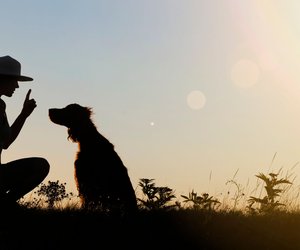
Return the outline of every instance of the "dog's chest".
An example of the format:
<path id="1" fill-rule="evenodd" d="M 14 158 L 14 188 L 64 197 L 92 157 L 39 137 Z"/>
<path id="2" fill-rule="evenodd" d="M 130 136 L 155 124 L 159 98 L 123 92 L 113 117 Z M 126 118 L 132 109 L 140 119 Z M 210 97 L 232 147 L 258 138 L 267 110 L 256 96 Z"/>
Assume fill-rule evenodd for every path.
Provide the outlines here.
<path id="1" fill-rule="evenodd" d="M 106 155 L 101 152 L 92 150 L 90 151 L 78 151 L 76 155 L 76 158 L 74 164 L 76 170 L 81 171 L 91 171 L 91 169 L 107 168 L 106 167 L 106 165 L 109 165 L 107 159 Z"/>
<path id="2" fill-rule="evenodd" d="M 98 158 L 102 156 L 98 153 L 96 152 L 90 152 L 78 151 L 76 155 L 75 162 L 73 163 L 77 166 L 84 165 L 96 165 L 100 162 Z"/>

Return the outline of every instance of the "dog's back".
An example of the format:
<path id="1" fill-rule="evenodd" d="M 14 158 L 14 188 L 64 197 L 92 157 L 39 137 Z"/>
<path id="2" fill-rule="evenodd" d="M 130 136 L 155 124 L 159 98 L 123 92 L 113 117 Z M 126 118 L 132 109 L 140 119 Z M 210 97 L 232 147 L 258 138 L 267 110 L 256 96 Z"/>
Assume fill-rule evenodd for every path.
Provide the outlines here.
<path id="1" fill-rule="evenodd" d="M 78 152 L 75 162 L 75 175 L 76 181 L 80 195 L 82 196 L 83 206 L 88 207 L 98 206 L 99 205 L 109 209 L 114 209 L 120 207 L 124 207 L 125 210 L 130 210 L 132 211 L 137 209 L 135 193 L 126 168 L 119 156 L 114 149 L 114 146 L 107 141 L 102 143 L 98 141 L 92 144 L 94 147 L 91 151 L 82 146 Z"/>
<path id="2" fill-rule="evenodd" d="M 137 210 L 136 196 L 126 168 L 121 159 L 114 149 L 114 145 L 109 142 L 102 134 L 100 134 L 91 119 L 91 109 L 77 104 L 71 104 L 61 109 L 49 109 L 49 116 L 51 121 L 59 125 L 67 126 L 68 130 L 69 138 L 74 142 L 78 143 L 79 148 L 75 162 L 75 179 L 79 194 L 81 198 L 83 207 L 100 207 L 106 210 L 121 210 L 131 212 Z"/>

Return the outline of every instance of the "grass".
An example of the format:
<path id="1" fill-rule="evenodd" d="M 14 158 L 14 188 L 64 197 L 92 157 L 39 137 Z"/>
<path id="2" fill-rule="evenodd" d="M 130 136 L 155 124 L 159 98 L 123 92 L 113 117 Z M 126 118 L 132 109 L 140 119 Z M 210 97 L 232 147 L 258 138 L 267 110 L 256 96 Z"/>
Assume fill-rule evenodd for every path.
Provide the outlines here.
<path id="1" fill-rule="evenodd" d="M 116 249 L 121 246 L 128 249 L 210 249 L 252 249 L 270 249 L 274 250 L 295 249 L 300 249 L 299 233 L 300 227 L 300 213 L 276 212 L 268 214 L 247 215 L 240 212 L 227 212 L 187 209 L 173 210 L 139 211 L 137 215 L 129 218 L 121 218 L 105 215 L 100 212 L 85 212 L 79 209 L 40 209 L 26 208 L 13 213 L 1 213 L 0 242 L 0 249 Z"/>
<path id="2" fill-rule="evenodd" d="M 194 249 L 213 250 L 218 249 L 255 250 L 296 250 L 300 249 L 300 209 L 294 202 L 299 195 L 297 186 L 293 189 L 295 179 L 293 174 L 288 172 L 282 177 L 283 173 L 281 169 L 276 173 L 261 174 L 255 175 L 259 181 L 253 192 L 247 192 L 245 187 L 238 183 L 234 177 L 226 183 L 233 190 L 220 200 L 209 194 L 192 191 L 187 195 L 181 195 L 183 202 L 174 201 L 177 197 L 170 187 L 157 187 L 153 179 L 140 179 L 139 186 L 143 194 L 137 198 L 139 210 L 136 215 L 128 217 L 113 216 L 98 210 L 81 210 L 77 203 L 73 203 L 69 200 L 75 196 L 71 193 L 66 193 L 65 184 L 50 181 L 46 184 L 42 183 L 29 202 L 20 200 L 21 208 L 15 211 L 0 211 L 0 249 L 88 249 L 115 249 L 119 248 L 134 249 Z M 67 198 L 68 202 L 64 202 Z"/>

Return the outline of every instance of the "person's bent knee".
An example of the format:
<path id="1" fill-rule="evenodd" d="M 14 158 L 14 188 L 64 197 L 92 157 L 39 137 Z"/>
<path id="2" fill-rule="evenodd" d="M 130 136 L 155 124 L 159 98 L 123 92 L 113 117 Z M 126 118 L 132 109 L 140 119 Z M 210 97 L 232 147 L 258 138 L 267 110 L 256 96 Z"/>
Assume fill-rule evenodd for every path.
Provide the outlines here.
<path id="1" fill-rule="evenodd" d="M 38 170 L 41 176 L 46 177 L 48 174 L 50 170 L 50 165 L 48 161 L 45 158 L 37 157 L 35 158 L 34 158 L 36 162 L 35 163 L 36 168 L 38 168 Z"/>
<path id="2" fill-rule="evenodd" d="M 45 176 L 47 176 L 50 170 L 50 165 L 48 161 L 46 159 L 42 158 L 41 159 L 41 167 L 43 171 Z"/>

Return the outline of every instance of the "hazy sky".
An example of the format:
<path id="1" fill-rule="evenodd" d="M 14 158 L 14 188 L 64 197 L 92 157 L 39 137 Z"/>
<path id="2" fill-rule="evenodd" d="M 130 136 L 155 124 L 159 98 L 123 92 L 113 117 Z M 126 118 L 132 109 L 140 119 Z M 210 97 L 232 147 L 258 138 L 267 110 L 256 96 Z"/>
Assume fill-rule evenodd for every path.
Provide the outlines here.
<path id="1" fill-rule="evenodd" d="M 0 54 L 13 56 L 22 63 L 22 73 L 35 78 L 33 83 L 22 83 L 12 98 L 3 97 L 7 104 L 8 118 L 11 123 L 20 111 L 26 94 L 30 87 L 38 106 L 27 122 L 17 140 L 8 150 L 3 152 L 3 162 L 23 157 L 40 156 L 47 158 L 52 166 L 47 180 L 66 182 L 70 191 L 74 191 L 73 165 L 77 145 L 67 140 L 67 129 L 51 123 L 48 117 L 48 108 L 61 107 L 74 102 L 94 108 L 93 118 L 100 132 L 112 142 L 127 167 L 135 189 L 140 178 L 154 178 L 158 186 L 167 186 L 175 190 L 177 195 L 186 194 L 193 189 L 199 193 L 206 192 L 216 195 L 226 190 L 226 183 L 238 169 L 236 180 L 242 184 L 256 181 L 255 174 L 261 172 L 268 173 L 273 156 L 278 153 L 270 169 L 276 171 L 282 167 L 286 170 L 291 169 L 300 159 L 300 2 L 296 0 L 280 1 L 240 0 L 94 0 L 45 1 L 31 0 L 24 1 L 10 0 L 1 2 L 1 27 Z M 293 170 L 297 176 L 300 170 L 297 165 Z"/>

